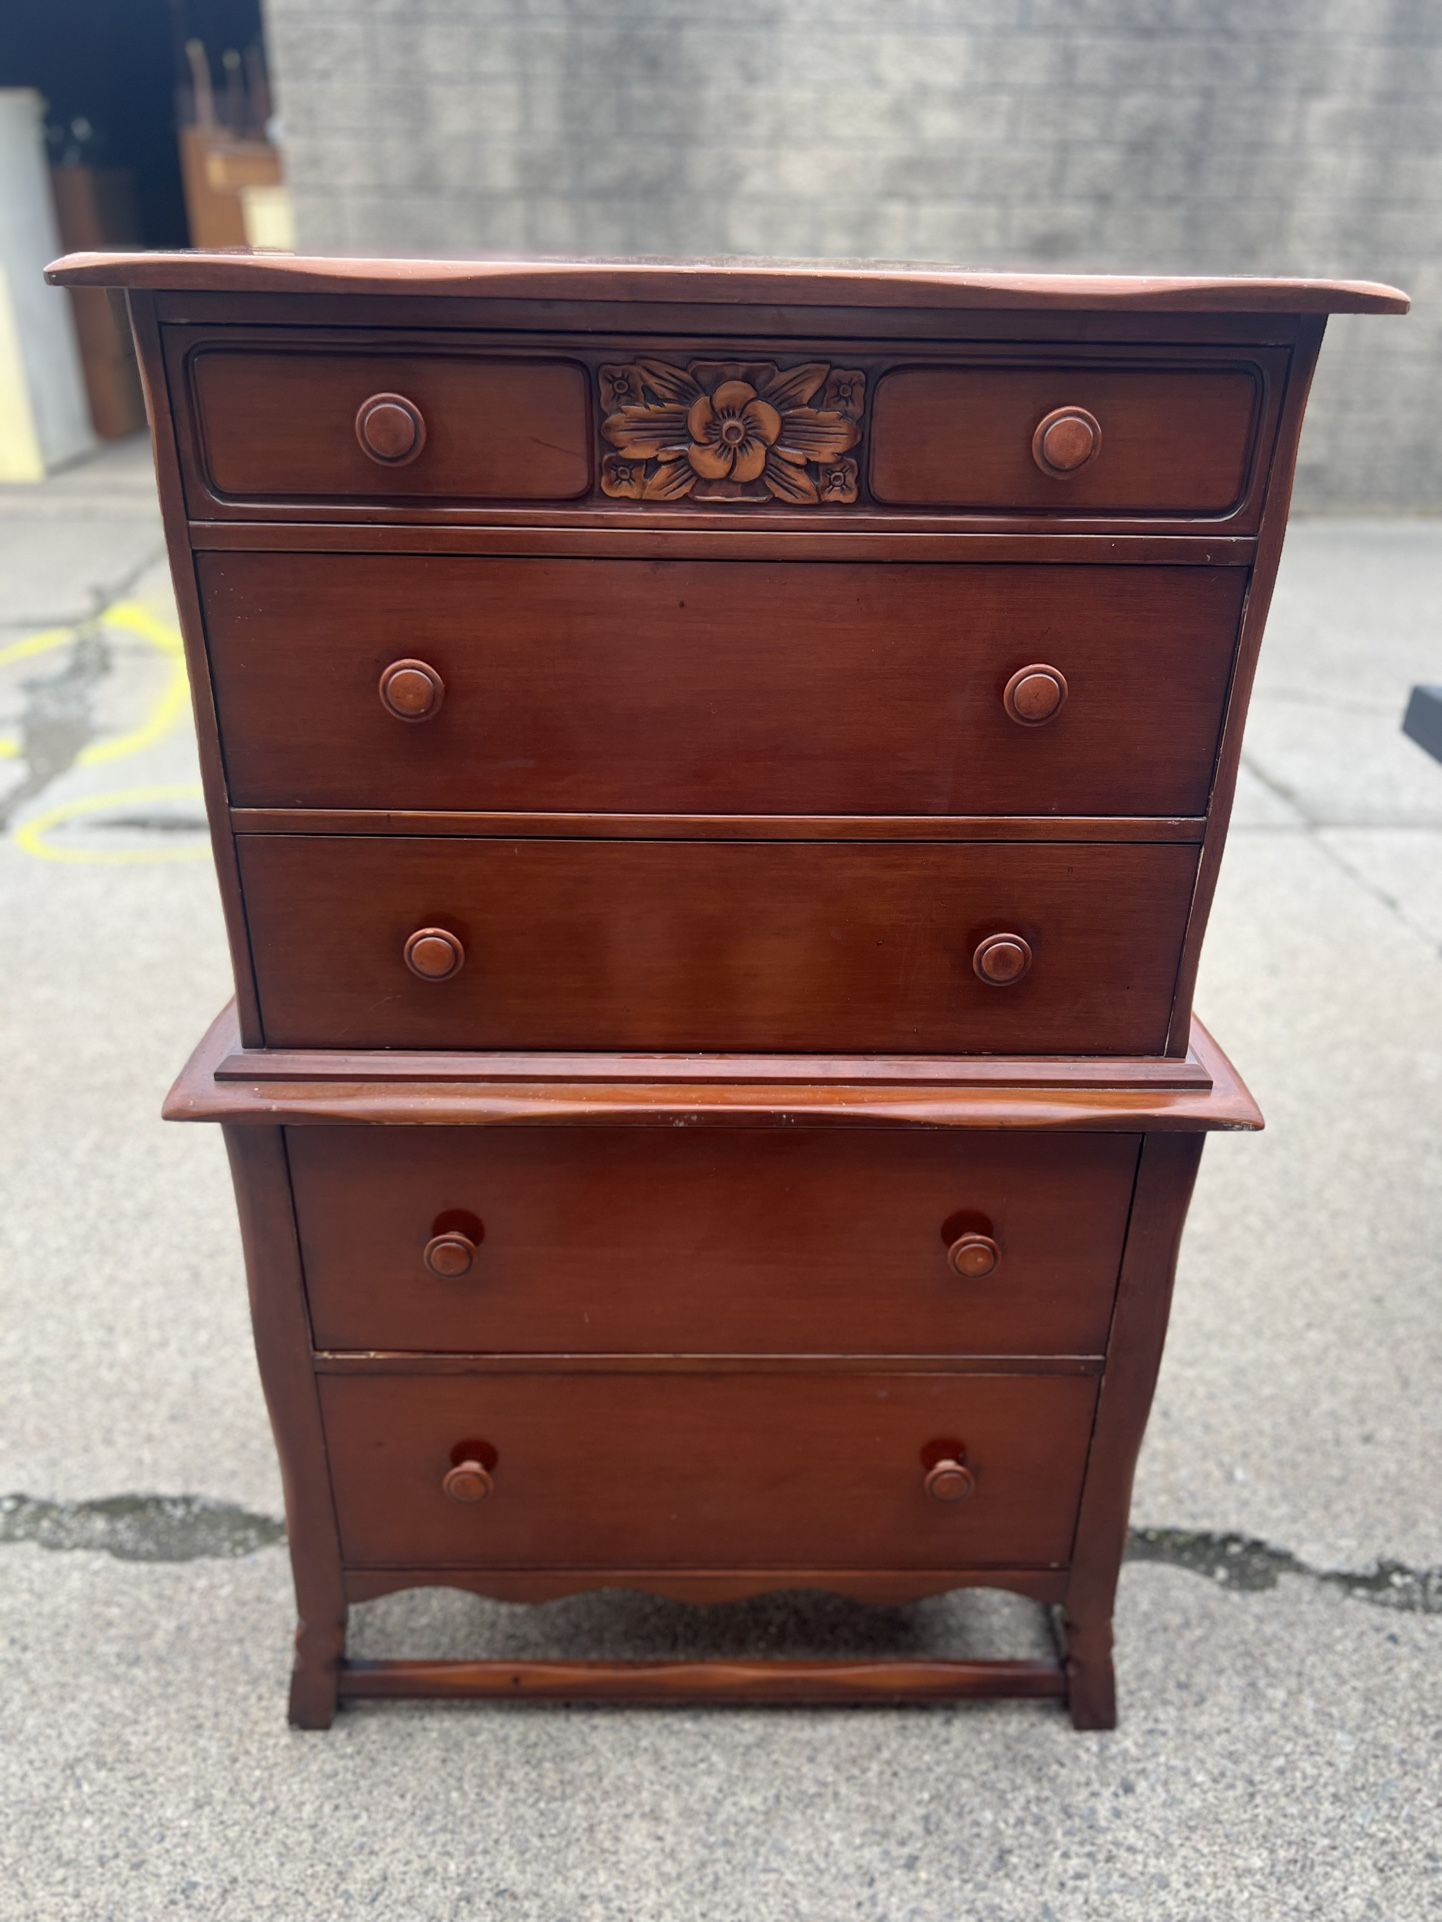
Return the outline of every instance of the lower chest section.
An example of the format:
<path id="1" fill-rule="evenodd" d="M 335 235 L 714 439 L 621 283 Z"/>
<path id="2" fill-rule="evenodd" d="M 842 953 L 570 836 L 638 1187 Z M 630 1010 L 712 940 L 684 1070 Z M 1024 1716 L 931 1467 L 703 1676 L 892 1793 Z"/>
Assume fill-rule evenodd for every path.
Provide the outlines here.
<path id="1" fill-rule="evenodd" d="M 288 1130 L 287 1149 L 341 1554 L 353 1568 L 758 1569 L 1057 1568 L 1069 1558 L 1138 1161 L 1138 1137 L 831 1127 L 308 1127 Z"/>

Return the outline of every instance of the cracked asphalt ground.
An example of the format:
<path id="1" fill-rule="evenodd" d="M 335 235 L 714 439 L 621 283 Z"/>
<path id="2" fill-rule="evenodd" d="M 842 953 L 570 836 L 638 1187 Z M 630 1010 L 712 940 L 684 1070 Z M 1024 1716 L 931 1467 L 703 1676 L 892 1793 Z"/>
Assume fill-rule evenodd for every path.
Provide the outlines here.
<path id="1" fill-rule="evenodd" d="M 1209 1145 L 1182 1263 L 1173 1331 L 1141 1472 L 1119 1620 L 1120 1731 L 1080 1737 L 1049 1707 L 773 1712 L 369 1708 L 345 1713 L 329 1736 L 292 1735 L 282 1719 L 291 1617 L 277 1477 L 249 1346 L 238 1246 L 218 1138 L 156 1119 L 171 1073 L 229 989 L 145 453 L 124 447 L 42 489 L 0 495 L 0 923 L 4 932 L 5 1189 L 0 1214 L 5 1410 L 0 1429 L 0 1554 L 7 1711 L 0 1753 L 0 1919 L 331 1918 L 792 1922 L 1417 1921 L 1442 1912 L 1442 1622 L 1439 952 L 1442 936 L 1442 771 L 1398 733 L 1409 685 L 1442 675 L 1442 528 L 1427 523 L 1302 523 L 1290 536 L 1248 738 L 1247 767 L 1197 1002 L 1267 1110 L 1268 1133 Z M 1015 1598 L 979 1596 L 872 1613 L 818 1597 L 691 1612 L 636 1597 L 587 1598 L 524 1612 L 446 1594 L 390 1598 L 357 1613 L 357 1652 L 636 1652 L 773 1649 L 1027 1652 L 1042 1630 Z"/>

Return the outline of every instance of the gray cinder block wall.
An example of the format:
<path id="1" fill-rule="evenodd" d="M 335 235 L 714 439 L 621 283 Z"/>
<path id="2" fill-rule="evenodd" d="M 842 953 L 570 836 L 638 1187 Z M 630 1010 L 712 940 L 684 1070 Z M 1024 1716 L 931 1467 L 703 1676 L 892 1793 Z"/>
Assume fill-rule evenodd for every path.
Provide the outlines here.
<path id="1" fill-rule="evenodd" d="M 303 249 L 328 253 L 845 256 L 1059 270 L 1346 275 L 1395 280 L 1413 293 L 1417 311 L 1404 320 L 1334 320 L 1303 445 L 1298 506 L 1339 511 L 1442 509 L 1442 438 L 1435 429 L 1442 345 L 1442 0 L 267 0 L 268 32 Z"/>

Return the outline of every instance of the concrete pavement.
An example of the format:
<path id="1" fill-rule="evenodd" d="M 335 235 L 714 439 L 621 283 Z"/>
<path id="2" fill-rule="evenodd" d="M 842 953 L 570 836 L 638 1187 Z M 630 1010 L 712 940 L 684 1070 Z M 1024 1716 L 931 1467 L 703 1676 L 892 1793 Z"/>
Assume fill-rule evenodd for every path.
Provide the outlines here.
<path id="1" fill-rule="evenodd" d="M 0 1227 L 4 1383 L 0 1556 L 9 1712 L 0 1759 L 0 1919 L 353 1916 L 650 1922 L 692 1917 L 1031 1922 L 1273 1922 L 1408 1922 L 1442 1910 L 1442 1507 L 1435 1494 L 1442 1441 L 1442 1043 L 1442 772 L 1398 731 L 1409 685 L 1437 677 L 1442 638 L 1442 528 L 1426 523 L 1302 523 L 1290 535 L 1248 737 L 1246 774 L 1197 1002 L 1267 1110 L 1268 1133 L 1209 1145 L 1183 1259 L 1171 1342 L 1137 1488 L 1135 1556 L 1123 1579 L 1118 1646 L 1123 1725 L 1114 1736 L 1077 1736 L 1046 1707 L 830 1712 L 369 1709 L 346 1713 L 328 1736 L 293 1736 L 282 1721 L 291 1616 L 274 1461 L 249 1346 L 238 1246 L 220 1144 L 211 1130 L 161 1127 L 158 1102 L 188 1046 L 229 990 L 144 450 L 125 447 L 38 490 L 0 494 L 0 917 L 7 1125 Z M 838 1652 L 966 1646 L 1024 1654 L 1039 1632 L 1032 1610 L 984 1595 L 874 1614 L 815 1599 L 694 1613 L 627 1596 L 518 1612 L 445 1593 L 392 1598 L 357 1612 L 357 1652 L 631 1652 L 805 1646 Z"/>

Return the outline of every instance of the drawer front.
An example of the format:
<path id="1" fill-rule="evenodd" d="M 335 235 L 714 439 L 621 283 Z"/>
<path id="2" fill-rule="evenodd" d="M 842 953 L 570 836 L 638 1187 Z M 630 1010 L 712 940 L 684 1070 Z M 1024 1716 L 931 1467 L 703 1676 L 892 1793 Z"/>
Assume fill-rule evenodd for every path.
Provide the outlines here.
<path id="1" fill-rule="evenodd" d="M 1021 1566 L 1063 1563 L 1069 1556 L 1095 1398 L 1095 1381 L 1088 1377 L 653 1373 L 394 1377 L 325 1376 L 320 1387 L 344 1559 L 354 1565 L 754 1568 Z M 976 1483 L 968 1500 L 940 1501 L 926 1491 L 928 1471 L 959 1452 Z M 453 1465 L 480 1458 L 493 1492 L 474 1503 L 451 1500 L 442 1485 Z"/>
<path id="2" fill-rule="evenodd" d="M 733 1130 L 300 1127 L 289 1131 L 288 1146 L 315 1342 L 320 1348 L 543 1353 L 1099 1355 L 1104 1349 L 1136 1163 L 1137 1138 L 1124 1135 L 1027 1136 L 834 1130 Z"/>
<path id="3" fill-rule="evenodd" d="M 240 835 L 237 841 L 264 1033 L 269 1046 L 1066 1054 L 1156 1052 L 1164 1045 L 1198 852 L 1185 844 L 818 844 L 678 841 L 602 842 Z M 983 981 L 977 969 L 1016 976 L 1005 986 Z"/>
<path id="4" fill-rule="evenodd" d="M 201 555 L 198 568 L 231 797 L 236 806 L 691 813 L 1200 815 L 1205 811 L 1246 577 L 1244 569 L 491 559 L 236 553 Z M 1026 669 L 1049 668 L 1066 692 L 1053 713 L 1018 692 Z"/>
<path id="5" fill-rule="evenodd" d="M 193 482 L 220 496 L 247 500 L 512 501 L 558 501 L 576 498 L 590 489 L 592 468 L 586 371 L 573 362 L 397 348 L 382 351 L 211 346 L 192 354 L 187 362 L 200 472 Z"/>
<path id="6" fill-rule="evenodd" d="M 1201 363 L 1186 367 L 1119 367 L 1083 360 L 1035 366 L 982 365 L 902 368 L 883 377 L 874 394 L 871 489 L 879 504 L 1066 515 L 1228 515 L 1246 499 L 1263 409 L 1263 380 L 1257 366 Z"/>

